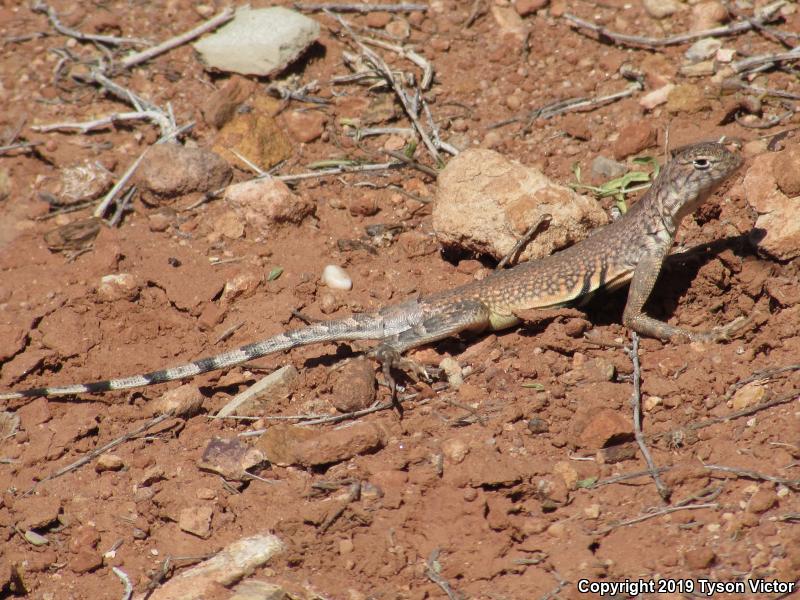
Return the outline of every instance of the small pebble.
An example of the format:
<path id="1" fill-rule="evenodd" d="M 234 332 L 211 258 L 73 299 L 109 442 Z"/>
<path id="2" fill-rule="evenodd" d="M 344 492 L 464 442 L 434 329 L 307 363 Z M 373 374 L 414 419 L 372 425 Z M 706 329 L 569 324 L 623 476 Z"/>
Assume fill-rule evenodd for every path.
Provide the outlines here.
<path id="1" fill-rule="evenodd" d="M 336 265 L 327 265 L 324 269 L 321 277 L 322 283 L 333 289 L 350 290 L 352 289 L 352 280 L 344 269 Z"/>

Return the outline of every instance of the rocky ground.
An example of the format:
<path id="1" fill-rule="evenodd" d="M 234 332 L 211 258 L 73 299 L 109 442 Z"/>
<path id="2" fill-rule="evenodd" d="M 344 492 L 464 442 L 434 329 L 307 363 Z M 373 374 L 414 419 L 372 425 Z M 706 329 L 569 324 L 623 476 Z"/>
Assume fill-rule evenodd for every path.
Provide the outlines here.
<path id="1" fill-rule="evenodd" d="M 364 343 L 310 346 L 186 381 L 124 392 L 3 403 L 0 407 L 0 597 L 122 598 L 126 577 L 138 596 L 228 598 L 578 598 L 582 582 L 662 581 L 640 597 L 678 598 L 703 596 L 700 582 L 797 581 L 800 577 L 800 328 L 798 62 L 761 59 L 799 44 L 800 12 L 790 1 L 763 15 L 764 3 L 672 2 L 430 1 L 426 11 L 347 13 L 345 26 L 332 15 L 307 11 L 320 25 L 319 38 L 286 71 L 268 78 L 208 71 L 188 43 L 125 69 L 119 62 L 131 47 L 76 38 L 75 32 L 163 41 L 200 24 L 226 8 L 221 3 L 100 1 L 88 5 L 55 0 L 50 4 L 0 3 L 0 379 L 0 391 L 124 376 L 186 362 L 304 325 L 301 317 L 338 318 L 485 277 L 536 217 L 532 204 L 500 214 L 501 230 L 472 236 L 438 226 L 447 181 L 460 181 L 475 213 L 462 220 L 479 230 L 499 204 L 480 200 L 516 191 L 486 184 L 491 164 L 514 174 L 519 195 L 535 167 L 555 184 L 604 187 L 610 194 L 579 187 L 594 224 L 613 218 L 638 195 L 615 193 L 625 172 L 651 173 L 653 162 L 633 163 L 635 156 L 664 160 L 664 148 L 723 137 L 737 141 L 746 164 L 682 228 L 647 311 L 670 322 L 699 329 L 750 316 L 748 328 L 731 343 L 640 342 L 643 431 L 671 498 L 663 501 L 632 438 L 631 400 L 634 374 L 629 335 L 620 322 L 626 291 L 601 294 L 583 307 L 549 313 L 501 334 L 446 340 L 410 356 L 445 373 L 430 384 L 402 380 L 402 415 L 392 405 L 373 364 L 356 358 Z M 433 141 L 417 143 L 408 112 L 369 67 L 353 35 L 394 45 L 370 45 L 410 92 L 425 72 L 397 48 L 413 49 L 434 68 L 418 123 Z M 250 557 L 246 571 L 198 592 L 176 577 L 243 538 L 266 535 L 275 556 Z M 36 129 L 138 110 L 113 84 L 135 93 L 163 115 L 82 131 Z M 92 219 L 97 203 L 147 149 L 125 207 Z M 455 151 L 491 150 L 461 176 L 438 176 Z M 212 419 L 236 394 L 280 368 L 262 394 Z M 728 30 L 661 46 L 650 41 L 720 26 Z M 554 220 L 533 242 L 572 243 Z M 177 135 L 184 147 L 157 143 L 163 133 L 194 123 Z M 779 587 L 745 592 L 744 597 L 790 597 Z M 272 171 L 286 181 L 252 182 L 256 170 Z M 87 80 L 102 62 L 109 81 Z"/>

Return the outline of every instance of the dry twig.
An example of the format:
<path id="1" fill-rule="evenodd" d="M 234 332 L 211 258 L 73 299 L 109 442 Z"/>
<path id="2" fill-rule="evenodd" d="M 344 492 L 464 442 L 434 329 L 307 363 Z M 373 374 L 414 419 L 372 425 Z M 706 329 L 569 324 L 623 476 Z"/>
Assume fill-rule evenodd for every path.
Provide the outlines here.
<path id="1" fill-rule="evenodd" d="M 762 25 L 775 19 L 781 6 L 785 5 L 785 0 L 780 0 L 763 8 L 755 18 L 745 21 L 739 21 L 728 25 L 700 31 L 676 35 L 663 38 L 657 38 L 619 33 L 587 21 L 569 13 L 565 13 L 562 18 L 568 21 L 579 30 L 588 30 L 596 33 L 601 41 L 612 41 L 621 45 L 651 49 L 680 44 L 708 37 L 718 37 L 734 35 L 751 30 L 757 25 Z"/>
<path id="2" fill-rule="evenodd" d="M 671 494 L 670 488 L 664 484 L 660 477 L 646 443 L 644 435 L 641 428 L 641 370 L 638 351 L 639 351 L 639 336 L 635 331 L 631 333 L 632 342 L 629 353 L 633 366 L 633 388 L 631 400 L 633 412 L 633 422 L 635 438 L 644 458 L 659 494 L 664 502 L 668 502 Z"/>
<path id="3" fill-rule="evenodd" d="M 372 4 L 360 3 L 356 4 L 338 3 L 307 3 L 295 2 L 293 7 L 297 10 L 312 12 L 339 12 L 346 13 L 350 12 L 355 13 L 382 12 L 412 12 L 416 11 L 425 12 L 428 10 L 428 6 L 423 4 L 408 4 L 404 3 L 396 4 Z"/>
<path id="4" fill-rule="evenodd" d="M 156 56 L 186 43 L 198 37 L 203 34 L 216 28 L 233 18 L 234 14 L 234 8 L 229 7 L 211 18 L 192 29 L 167 40 L 157 45 L 140 52 L 128 56 L 112 68 L 115 70 L 125 70 L 148 60 Z"/>
<path id="5" fill-rule="evenodd" d="M 121 45 L 125 44 L 134 45 L 145 45 L 151 42 L 138 38 L 126 38 L 113 36 L 83 33 L 68 27 L 61 23 L 55 10 L 47 4 L 41 0 L 37 0 L 31 7 L 32 11 L 46 14 L 50 22 L 54 29 L 63 35 L 74 38 L 81 41 L 112 45 Z"/>

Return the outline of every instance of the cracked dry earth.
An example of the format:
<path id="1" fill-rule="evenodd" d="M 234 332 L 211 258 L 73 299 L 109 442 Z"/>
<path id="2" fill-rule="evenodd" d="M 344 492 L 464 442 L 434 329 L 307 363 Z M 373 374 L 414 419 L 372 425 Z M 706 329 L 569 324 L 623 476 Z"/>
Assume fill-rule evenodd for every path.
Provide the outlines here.
<path id="1" fill-rule="evenodd" d="M 798 259 L 777 260 L 757 250 L 751 234 L 756 218 L 743 179 L 759 156 L 800 148 L 796 114 L 766 131 L 729 118 L 736 101 L 720 93 L 718 81 L 679 74 L 688 43 L 652 51 L 619 47 L 582 35 L 558 17 L 566 11 L 626 33 L 659 36 L 686 31 L 700 18 L 694 5 L 658 21 L 637 2 L 463 2 L 433 1 L 427 12 L 346 16 L 356 27 L 402 33 L 436 67 L 436 81 L 426 96 L 444 138 L 460 146 L 487 146 L 566 184 L 576 162 L 593 184 L 607 179 L 591 175 L 595 157 L 661 156 L 668 127 L 670 146 L 727 135 L 744 142 L 745 166 L 679 231 L 679 253 L 668 261 L 647 311 L 690 328 L 722 324 L 744 315 L 754 317 L 746 332 L 727 344 L 641 342 L 643 426 L 655 462 L 673 493 L 665 506 L 648 475 L 612 481 L 647 468 L 631 440 L 632 363 L 623 346 L 630 341 L 620 322 L 626 292 L 601 294 L 577 311 L 560 312 L 498 335 L 450 340 L 410 353 L 414 360 L 435 366 L 448 356 L 470 371 L 461 387 L 408 382 L 402 414 L 386 409 L 340 424 L 309 425 L 320 460 L 276 460 L 251 469 L 258 479 L 228 480 L 200 466 L 215 437 L 280 453 L 282 441 L 309 436 L 272 417 L 338 414 L 375 370 L 351 359 L 357 345 L 323 344 L 268 357 L 239 368 L 199 376 L 191 381 L 105 395 L 6 402 L 0 449 L 0 597 L 93 599 L 124 597 L 114 566 L 127 574 L 138 595 L 242 537 L 274 532 L 286 549 L 248 577 L 280 585 L 290 598 L 403 599 L 458 598 L 579 598 L 579 581 L 614 582 L 629 580 L 797 581 L 800 576 L 800 371 L 790 369 L 741 385 L 757 372 L 800 363 Z M 98 49 L 55 33 L 45 17 L 22 2 L 0 2 L 0 96 L 2 137 L 40 143 L 35 150 L 0 154 L 0 390 L 80 382 L 143 372 L 213 354 L 302 324 L 291 311 L 330 319 L 464 283 L 487 273 L 494 263 L 458 252 L 441 253 L 432 232 L 430 206 L 411 197 L 433 198 L 435 178 L 414 169 L 305 179 L 292 188 L 315 212 L 300 222 L 226 236 L 226 208 L 221 198 L 197 205 L 198 194 L 186 194 L 153 208 L 137 197 L 118 227 L 101 227 L 89 247 L 64 248 L 45 235 L 89 216 L 92 208 L 46 218 L 53 209 L 40 193 L 65 169 L 88 159 L 119 175 L 158 135 L 152 126 L 139 124 L 85 134 L 33 132 L 31 125 L 92 119 L 129 108 L 71 78 L 53 79 L 60 58 L 92 59 Z M 391 104 L 391 94 L 357 85 L 332 86 L 348 41 L 332 18 L 315 13 L 323 28 L 320 40 L 290 70 L 301 82 L 320 81 L 318 95 L 332 102 L 312 108 L 324 131 L 304 143 L 303 103 L 291 102 L 276 119 L 289 134 L 290 154 L 280 173 L 301 173 L 311 161 L 343 156 L 385 160 L 378 150 L 397 141 L 381 135 L 356 142 L 343 134 L 342 118 Z M 196 120 L 191 143 L 211 149 L 218 133 L 206 119 L 211 95 L 230 79 L 204 70 L 189 46 L 181 46 L 115 78 L 159 106 L 171 105 L 180 124 Z M 75 29 L 163 40 L 188 29 L 224 6 L 177 0 L 149 3 L 106 0 L 94 3 L 52 2 L 64 22 Z M 623 64 L 645 72 L 644 92 L 588 111 L 492 128 L 494 124 L 563 98 L 603 95 L 624 89 Z M 287 364 L 299 370 L 291 387 L 260 406 L 254 420 L 209 419 L 248 384 Z M 114 439 L 141 428 L 164 408 L 164 394 L 175 388 L 186 390 L 193 410 L 168 418 L 60 477 L 48 477 Z M 688 87 L 698 102 L 641 108 L 640 96 L 668 82 Z M 774 42 L 751 31 L 721 41 L 743 55 L 778 51 Z M 341 264 L 354 280 L 352 291 L 331 291 L 318 280 L 326 264 Z M 758 85 L 800 93 L 795 71 L 759 74 Z M 102 277 L 125 273 L 136 283 L 129 293 L 102 294 Z M 238 78 L 252 107 L 265 97 L 266 80 Z M 641 595 L 648 598 L 697 597 L 679 587 Z M 776 27 L 800 30 L 798 13 L 788 9 Z M 395 105 L 381 124 L 409 126 Z M 627 522 L 682 502 L 693 507 Z M 236 182 L 253 176 L 231 157 Z M 219 585 L 209 597 L 230 598 L 234 593 Z M 383 224 L 381 243 L 364 231 Z M 242 435 L 267 428 L 269 439 Z M 414 68 L 387 53 L 396 68 Z M 733 597 L 782 597 L 751 592 Z M 415 158 L 431 164 L 422 148 Z M 598 200 L 610 212 L 614 200 Z"/>

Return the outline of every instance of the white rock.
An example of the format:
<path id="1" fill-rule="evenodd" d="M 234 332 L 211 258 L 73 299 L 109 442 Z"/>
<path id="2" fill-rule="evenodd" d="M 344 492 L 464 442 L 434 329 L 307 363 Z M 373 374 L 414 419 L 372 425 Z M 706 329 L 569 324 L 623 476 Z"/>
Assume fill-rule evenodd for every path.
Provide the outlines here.
<path id="1" fill-rule="evenodd" d="M 670 93 L 675 88 L 675 84 L 667 84 L 650 92 L 640 98 L 639 103 L 642 107 L 648 110 L 651 110 L 658 106 L 667 102 Z"/>
<path id="2" fill-rule="evenodd" d="M 317 22 L 297 12 L 281 7 L 255 9 L 245 6 L 237 10 L 234 19 L 214 33 L 193 44 L 207 65 L 216 69 L 248 75 L 266 76 L 279 72 L 295 59 L 319 37 L 320 27 Z"/>
<path id="3" fill-rule="evenodd" d="M 438 178 L 438 188 L 432 214 L 434 231 L 440 243 L 465 249 L 478 254 L 489 254 L 499 259 L 511 250 L 517 241 L 530 226 L 540 221 L 545 214 L 553 216 L 550 225 L 538 234 L 522 253 L 521 260 L 540 258 L 586 237 L 591 230 L 607 222 L 607 216 L 595 200 L 578 194 L 569 188 L 552 182 L 536 168 L 521 165 L 504 157 L 495 151 L 484 149 L 469 149 L 452 158 Z"/>
<path id="4" fill-rule="evenodd" d="M 714 56 L 722 46 L 722 42 L 715 38 L 702 38 L 691 45 L 684 54 L 685 58 L 692 62 L 699 62 L 709 59 Z"/>
<path id="5" fill-rule="evenodd" d="M 53 195 L 62 205 L 72 205 L 98 198 L 110 189 L 113 184 L 113 176 L 108 170 L 93 162 L 86 161 L 82 164 L 63 168 L 57 180 L 45 185 L 43 190 Z"/>
<path id="6" fill-rule="evenodd" d="M 352 280 L 344 269 L 336 265 L 327 265 L 324 269 L 321 277 L 322 283 L 333 289 L 337 289 L 348 290 L 352 289 Z"/>
<path id="7" fill-rule="evenodd" d="M 673 14 L 681 8 L 681 4 L 676 0 L 642 0 L 642 4 L 646 12 L 653 18 L 659 19 L 667 17 Z"/>
<path id="8" fill-rule="evenodd" d="M 305 217 L 315 212 L 315 205 L 303 195 L 293 193 L 282 181 L 268 177 L 261 178 L 231 185 L 226 188 L 224 199 L 231 209 L 246 223 L 258 232 L 264 232 L 278 224 L 285 223 L 299 224 Z"/>

